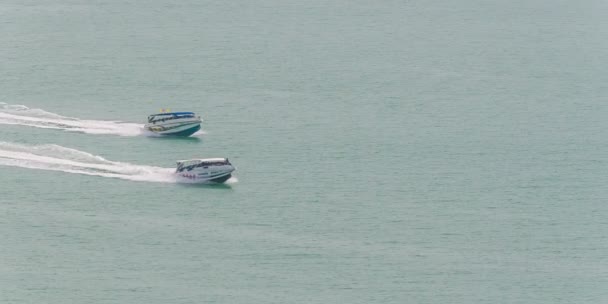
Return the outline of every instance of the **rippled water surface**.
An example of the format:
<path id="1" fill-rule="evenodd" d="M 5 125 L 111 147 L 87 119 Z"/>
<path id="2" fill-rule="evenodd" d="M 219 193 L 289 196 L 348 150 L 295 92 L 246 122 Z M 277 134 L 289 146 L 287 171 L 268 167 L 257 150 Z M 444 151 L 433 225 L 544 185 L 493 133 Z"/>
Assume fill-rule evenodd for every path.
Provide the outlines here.
<path id="1" fill-rule="evenodd" d="M 0 4 L 0 303 L 600 303 L 608 302 L 607 128 L 608 4 L 601 0 L 461 1 L 165 1 L 4 0 Z M 176 159 L 228 157 L 237 168 L 235 180 L 225 186 L 183 185 L 171 178 Z M 203 117 L 203 132 L 189 139 L 154 138 L 140 132 L 146 117 L 162 108 L 196 112 Z"/>

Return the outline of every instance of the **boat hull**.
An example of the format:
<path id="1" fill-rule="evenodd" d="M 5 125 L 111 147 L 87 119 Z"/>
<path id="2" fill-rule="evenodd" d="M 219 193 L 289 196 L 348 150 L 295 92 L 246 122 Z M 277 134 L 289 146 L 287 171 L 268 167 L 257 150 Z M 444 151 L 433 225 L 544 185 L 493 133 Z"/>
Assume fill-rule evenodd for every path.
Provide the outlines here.
<path id="1" fill-rule="evenodd" d="M 232 173 L 228 173 L 212 177 L 206 177 L 195 174 L 183 173 L 177 175 L 180 182 L 189 183 L 213 184 L 219 184 L 224 183 L 232 177 Z"/>
<path id="2" fill-rule="evenodd" d="M 226 175 L 221 177 L 215 178 L 210 180 L 210 182 L 217 183 L 223 183 L 225 182 L 232 177 L 232 174 L 228 174 Z"/>
<path id="3" fill-rule="evenodd" d="M 190 124 L 172 127 L 154 126 L 146 126 L 146 130 L 153 133 L 157 135 L 163 136 L 186 137 L 190 136 L 197 132 L 201 129 L 200 123 L 194 123 Z"/>

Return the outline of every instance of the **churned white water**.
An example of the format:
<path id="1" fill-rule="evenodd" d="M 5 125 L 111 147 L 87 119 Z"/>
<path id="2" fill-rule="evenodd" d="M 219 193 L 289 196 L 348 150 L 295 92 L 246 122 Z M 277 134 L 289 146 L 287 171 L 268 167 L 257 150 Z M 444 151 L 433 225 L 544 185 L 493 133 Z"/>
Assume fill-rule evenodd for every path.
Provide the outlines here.
<path id="1" fill-rule="evenodd" d="M 131 123 L 115 121 L 91 120 L 84 120 L 76 118 L 62 116 L 58 114 L 45 111 L 41 109 L 31 109 L 24 105 L 11 105 L 4 103 L 0 103 L 0 124 L 18 125 L 23 126 L 60 130 L 74 132 L 79 132 L 91 134 L 107 134 L 125 136 L 135 136 L 144 134 L 143 124 Z"/>
<path id="2" fill-rule="evenodd" d="M 0 142 L 0 165 L 12 166 L 24 168 L 47 170 L 114 178 L 136 181 L 161 182 L 177 182 L 173 175 L 174 169 L 140 165 L 110 161 L 98 156 L 81 151 L 52 144 L 36 146 L 29 146 L 4 142 Z"/>

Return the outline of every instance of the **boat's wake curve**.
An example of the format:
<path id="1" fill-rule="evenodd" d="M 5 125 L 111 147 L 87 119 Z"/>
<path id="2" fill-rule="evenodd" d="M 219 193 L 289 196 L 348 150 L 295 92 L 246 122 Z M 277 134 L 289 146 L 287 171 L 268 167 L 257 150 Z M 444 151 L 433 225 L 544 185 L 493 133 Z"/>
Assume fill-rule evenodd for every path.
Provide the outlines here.
<path id="1" fill-rule="evenodd" d="M 176 183 L 177 181 L 173 174 L 174 169 L 110 161 L 98 156 L 81 151 L 52 144 L 45 145 L 31 146 L 4 142 L 0 142 L 0 165 L 36 169 L 56 171 L 122 179 L 136 181 Z"/>
<path id="2" fill-rule="evenodd" d="M 22 105 L 11 105 L 0 102 L 0 124 L 19 125 L 50 129 L 57 129 L 67 131 L 94 134 L 108 134 L 126 136 L 132 136 L 145 135 L 143 132 L 143 124 L 129 123 L 114 121 L 92 120 L 82 120 L 77 118 L 67 117 L 52 113 L 39 109 L 31 109 Z"/>

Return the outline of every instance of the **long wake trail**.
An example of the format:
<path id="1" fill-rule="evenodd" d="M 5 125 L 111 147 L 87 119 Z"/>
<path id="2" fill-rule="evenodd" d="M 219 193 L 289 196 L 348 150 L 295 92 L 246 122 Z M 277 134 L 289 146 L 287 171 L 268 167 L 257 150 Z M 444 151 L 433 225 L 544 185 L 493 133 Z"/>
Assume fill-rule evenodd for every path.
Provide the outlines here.
<path id="1" fill-rule="evenodd" d="M 85 152 L 52 144 L 32 146 L 5 142 L 0 142 L 0 165 L 34 169 L 46 170 L 122 179 L 134 181 L 156 182 L 173 183 L 178 182 L 173 175 L 174 169 L 110 161 L 101 157 Z"/>
<path id="2" fill-rule="evenodd" d="M 143 124 L 131 123 L 115 121 L 93 120 L 83 120 L 76 118 L 63 116 L 40 109 L 32 109 L 22 105 L 11 105 L 6 103 L 0 102 L 0 124 L 13 125 L 18 125 L 49 129 L 56 129 L 71 132 L 78 132 L 92 134 L 104 134 L 126 136 L 133 136 L 146 135 L 143 129 Z"/>

